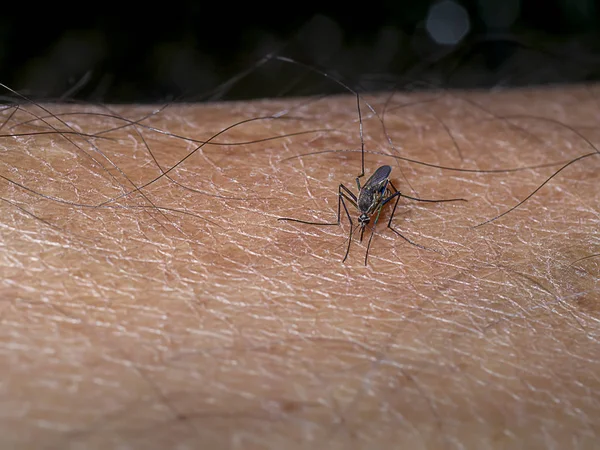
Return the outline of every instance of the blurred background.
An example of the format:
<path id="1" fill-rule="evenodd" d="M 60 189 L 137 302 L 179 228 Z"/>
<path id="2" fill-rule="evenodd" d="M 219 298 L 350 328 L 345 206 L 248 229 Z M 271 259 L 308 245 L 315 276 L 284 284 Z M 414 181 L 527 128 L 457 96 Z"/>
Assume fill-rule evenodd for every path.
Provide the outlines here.
<path id="1" fill-rule="evenodd" d="M 433 85 L 446 87 L 479 88 L 597 80 L 600 76 L 600 26 L 598 0 L 401 0 L 329 6 L 326 2 L 279 2 L 276 7 L 251 3 L 175 1 L 137 6 L 106 2 L 89 4 L 19 3 L 5 4 L 0 19 L 0 82 L 33 97 L 110 102 L 154 102 L 212 99 L 239 99 L 335 92 L 341 90 L 333 83 L 300 67 L 275 61 L 261 62 L 261 58 L 270 53 L 280 54 L 324 70 L 359 90 L 402 88 Z"/>

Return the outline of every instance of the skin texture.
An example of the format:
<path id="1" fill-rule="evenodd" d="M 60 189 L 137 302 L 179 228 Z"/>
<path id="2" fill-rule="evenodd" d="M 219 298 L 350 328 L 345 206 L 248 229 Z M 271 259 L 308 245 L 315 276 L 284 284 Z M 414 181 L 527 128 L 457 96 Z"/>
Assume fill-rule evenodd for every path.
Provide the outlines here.
<path id="1" fill-rule="evenodd" d="M 355 191 L 361 154 L 337 152 L 282 161 L 286 157 L 327 149 L 361 149 L 355 97 L 347 96 L 322 99 L 170 106 L 140 123 L 201 141 L 239 121 L 291 110 L 284 118 L 243 123 L 215 138 L 215 142 L 237 143 L 320 129 L 331 129 L 246 145 L 204 146 L 161 179 L 117 201 L 93 208 L 161 175 L 149 149 L 164 171 L 181 160 L 198 145 L 134 125 L 93 138 L 54 134 L 1 138 L 0 284 L 0 363 L 3 375 L 0 385 L 0 443 L 3 448 L 161 448 L 327 449 L 593 448 L 599 437 L 600 398 L 598 257 L 575 261 L 600 252 L 599 217 L 600 203 L 599 158 L 595 155 L 569 166 L 520 208 L 487 226 L 472 227 L 514 206 L 561 166 L 499 174 L 453 172 L 401 162 L 382 155 L 366 154 L 366 177 L 384 163 L 393 166 L 391 181 L 405 194 L 428 199 L 467 198 L 468 202 L 430 204 L 401 199 L 393 225 L 407 237 L 429 250 L 418 249 L 385 228 L 392 208 L 384 208 L 365 268 L 365 243 L 353 242 L 347 262 L 342 265 L 349 225 L 322 227 L 276 221 L 280 217 L 329 222 L 336 220 L 338 183 Z M 600 105 L 593 86 L 572 86 L 495 92 L 365 96 L 378 118 L 362 103 L 365 149 L 453 167 L 499 169 L 569 160 L 594 150 L 577 133 L 600 144 Z M 55 118 L 12 127 L 47 112 L 26 104 L 1 129 L 6 134 L 70 129 Z M 128 124 L 116 117 L 78 114 L 60 117 L 76 130 L 90 134 Z M 136 121 L 158 108 L 119 105 L 111 113 Z M 102 107 L 46 105 L 53 113 L 109 112 Z M 428 99 L 432 101 L 401 108 L 402 104 Z"/>

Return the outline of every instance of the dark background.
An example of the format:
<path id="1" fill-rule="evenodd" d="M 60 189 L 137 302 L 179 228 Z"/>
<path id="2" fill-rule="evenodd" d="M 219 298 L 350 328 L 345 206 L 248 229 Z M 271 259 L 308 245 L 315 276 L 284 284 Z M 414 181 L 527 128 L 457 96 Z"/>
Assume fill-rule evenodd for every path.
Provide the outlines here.
<path id="1" fill-rule="evenodd" d="M 4 5 L 0 20 L 0 82 L 36 98 L 72 98 L 89 101 L 120 102 L 157 102 L 173 100 L 232 99 L 322 93 L 339 90 L 333 83 L 300 67 L 273 61 L 256 66 L 264 55 L 274 52 L 323 69 L 359 90 L 436 85 L 447 87 L 484 87 L 571 82 L 597 80 L 600 76 L 599 2 L 595 0 L 422 0 L 406 1 L 362 2 L 359 7 L 321 2 L 279 2 L 275 5 L 255 3 L 201 2 L 188 0 L 133 6 L 122 3 L 83 3 L 57 6 L 49 2 Z M 217 87 L 244 71 L 250 72 L 238 83 Z"/>

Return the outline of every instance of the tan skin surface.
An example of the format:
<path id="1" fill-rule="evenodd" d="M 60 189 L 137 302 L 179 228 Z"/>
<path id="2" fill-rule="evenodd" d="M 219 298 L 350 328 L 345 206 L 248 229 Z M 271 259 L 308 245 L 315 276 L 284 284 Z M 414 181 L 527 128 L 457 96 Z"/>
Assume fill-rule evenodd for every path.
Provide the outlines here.
<path id="1" fill-rule="evenodd" d="M 486 226 L 471 228 L 516 204 L 559 167 L 495 174 L 451 172 L 397 161 L 381 155 L 366 155 L 366 178 L 383 163 L 394 167 L 390 178 L 403 193 L 429 199 L 465 197 L 469 202 L 430 204 L 401 199 L 393 224 L 405 236 L 430 250 L 416 248 L 385 228 L 392 208 L 385 207 L 365 265 L 365 243 L 353 242 L 347 262 L 341 264 L 349 226 L 344 216 L 341 226 L 320 227 L 276 220 L 282 217 L 335 222 L 339 182 L 356 191 L 355 178 L 360 169 L 360 153 L 333 153 L 286 161 L 281 159 L 315 150 L 360 148 L 355 97 L 327 99 L 168 107 L 141 123 L 184 136 L 205 139 L 233 123 L 291 108 L 287 119 L 254 121 L 234 128 L 214 140 L 233 143 L 325 128 L 330 130 L 245 145 L 206 146 L 168 173 L 179 186 L 164 178 L 116 201 L 92 208 L 161 175 L 147 148 L 165 171 L 194 149 L 197 145 L 134 126 L 100 135 L 109 139 L 46 135 L 1 138 L 0 173 L 20 186 L 3 179 L 0 189 L 1 295 L 0 362 L 2 366 L 0 440 L 3 448 L 273 448 L 449 448 L 591 448 L 598 442 L 600 409 L 600 296 L 598 292 L 599 257 L 577 260 L 599 252 L 600 158 L 594 155 L 568 167 L 519 209 Z M 574 88 L 421 96 L 438 100 L 408 108 L 397 107 L 418 98 L 402 95 L 365 98 L 380 113 L 388 101 L 384 120 L 395 151 L 382 131 L 381 120 L 362 104 L 366 148 L 452 167 L 498 169 L 568 160 L 593 150 L 580 136 L 555 121 L 574 126 L 593 143 L 600 144 L 599 105 L 592 88 Z M 74 129 L 91 134 L 125 124 L 122 120 L 98 115 L 62 116 Z M 51 130 L 43 121 L 10 128 L 34 116 L 20 109 L 2 129 L 3 134 Z M 136 121 L 157 108 L 113 106 L 112 112 Z M 107 112 L 104 108 L 51 105 L 51 112 Z M 481 111 L 472 101 L 499 115 L 522 115 L 508 122 Z M 22 108 L 41 117 L 47 113 L 31 105 Z M 52 118 L 51 125 L 66 131 L 66 125 Z M 53 198 L 46 200 L 21 186 Z M 349 206 L 355 224 L 359 214 Z M 522 118 L 526 114 L 552 119 Z"/>

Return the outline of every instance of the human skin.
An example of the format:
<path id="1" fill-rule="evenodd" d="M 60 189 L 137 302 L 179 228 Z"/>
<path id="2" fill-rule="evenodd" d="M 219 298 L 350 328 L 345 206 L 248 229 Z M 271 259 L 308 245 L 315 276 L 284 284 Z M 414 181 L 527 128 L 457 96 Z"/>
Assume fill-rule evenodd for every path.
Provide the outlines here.
<path id="1" fill-rule="evenodd" d="M 336 152 L 283 161 L 287 157 L 325 149 L 361 149 L 355 97 L 169 106 L 140 123 L 201 141 L 242 120 L 290 109 L 287 118 L 256 120 L 235 127 L 215 138 L 215 142 L 239 143 L 302 131 L 310 133 L 243 145 L 205 146 L 167 174 L 179 185 L 164 177 L 137 192 L 123 195 L 161 175 L 147 148 L 166 171 L 198 145 L 134 125 L 93 138 L 52 134 L 1 138 L 0 286 L 0 362 L 3 374 L 0 395 L 0 443 L 2 448 L 102 449 L 113 448 L 375 449 L 594 448 L 598 443 L 600 408 L 600 312 L 598 286 L 599 257 L 583 258 L 599 253 L 600 157 L 593 155 L 569 166 L 518 209 L 480 228 L 474 226 L 514 206 L 561 166 L 497 174 L 454 172 L 410 164 L 381 155 L 366 154 L 366 176 L 382 164 L 391 164 L 393 184 L 408 195 L 428 199 L 466 198 L 469 202 L 421 203 L 401 198 L 392 226 L 427 250 L 411 245 L 386 228 L 392 207 L 385 206 L 365 264 L 366 241 L 353 241 L 348 259 L 342 264 L 349 227 L 343 214 L 341 226 L 320 227 L 276 220 L 281 217 L 330 222 L 336 220 L 338 183 L 356 191 L 355 177 L 360 172 L 360 152 Z M 365 149 L 449 166 L 476 169 L 501 169 L 564 161 L 594 151 L 581 136 L 599 144 L 599 103 L 591 86 L 487 92 L 365 96 L 379 116 L 362 103 Z M 116 117 L 78 114 L 60 117 L 77 130 L 92 134 L 128 123 Z M 41 121 L 13 128 L 13 124 L 48 114 L 34 105 L 24 105 L 1 130 L 5 135 L 53 129 Z M 157 109 L 145 106 L 114 106 L 111 112 L 134 121 Z M 101 107 L 45 105 L 53 113 L 109 112 Z M 55 118 L 47 120 L 54 128 L 69 129 Z M 433 101 L 400 108 L 401 104 L 425 99 Z M 359 214 L 349 205 L 354 224 Z"/>

